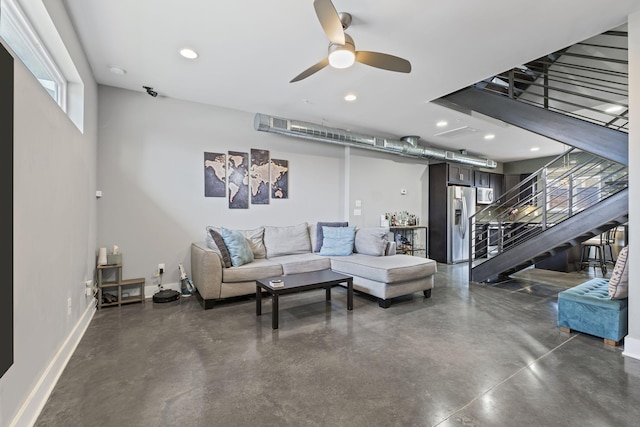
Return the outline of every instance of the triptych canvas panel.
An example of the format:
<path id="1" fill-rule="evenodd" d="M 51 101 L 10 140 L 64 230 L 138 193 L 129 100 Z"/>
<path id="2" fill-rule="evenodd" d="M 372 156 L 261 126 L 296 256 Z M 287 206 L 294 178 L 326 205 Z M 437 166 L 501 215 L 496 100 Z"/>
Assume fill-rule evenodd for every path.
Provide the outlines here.
<path id="1" fill-rule="evenodd" d="M 229 209 L 247 209 L 250 203 L 254 205 L 260 205 L 269 204 L 270 199 L 288 199 L 288 185 L 289 167 L 288 160 L 272 159 L 268 150 L 251 149 L 249 153 L 230 151 L 226 153 L 220 153 L 204 152 L 204 197 L 227 197 Z"/>

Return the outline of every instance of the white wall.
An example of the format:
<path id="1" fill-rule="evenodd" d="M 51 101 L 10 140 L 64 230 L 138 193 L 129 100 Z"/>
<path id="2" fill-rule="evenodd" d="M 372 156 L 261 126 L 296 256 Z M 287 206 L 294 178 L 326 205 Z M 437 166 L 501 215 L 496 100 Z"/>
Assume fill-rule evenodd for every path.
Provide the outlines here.
<path id="1" fill-rule="evenodd" d="M 14 201 L 14 231 L 13 244 L 14 266 L 14 363 L 0 380 L 0 425 L 29 425 L 37 415 L 93 313 L 90 297 L 85 296 L 85 280 L 93 280 L 97 229 L 95 190 L 97 101 L 97 88 L 78 42 L 67 32 L 66 45 L 83 79 L 85 91 L 84 135 L 80 132 L 15 55 L 14 120 Z M 48 3 L 57 12 L 61 12 L 59 0 Z M 68 299 L 72 305 L 68 313 Z M 68 22 L 55 23 L 69 26 Z"/>
<path id="2" fill-rule="evenodd" d="M 153 98 L 144 93 L 99 86 L 98 185 L 104 196 L 98 201 L 98 245 L 109 248 L 116 243 L 123 251 L 124 277 L 145 277 L 148 288 L 155 289 L 154 273 L 159 263 L 166 263 L 163 285 L 179 282 L 178 263 L 183 263 L 188 272 L 190 242 L 204 240 L 206 225 L 214 225 L 235 228 L 251 228 L 262 225 L 289 225 L 304 222 L 347 220 L 357 226 L 378 226 L 380 214 L 388 211 L 409 210 L 423 216 L 423 192 L 426 187 L 426 165 L 394 155 L 347 148 L 334 144 L 310 141 L 253 130 L 253 114 L 161 97 Z M 247 152 L 252 148 L 269 150 L 271 157 L 289 160 L 289 200 L 271 200 L 269 205 L 250 205 L 248 209 L 229 209 L 227 198 L 204 198 L 204 151 L 224 153 L 230 150 Z M 355 199 L 362 200 L 363 216 L 352 216 Z M 408 196 L 400 196 L 400 188 L 408 189 Z"/>
<path id="3" fill-rule="evenodd" d="M 351 149 L 350 163 L 349 202 L 349 218 L 350 224 L 361 226 L 379 226 L 380 215 L 389 212 L 407 211 L 418 216 L 423 226 L 428 223 L 427 213 L 428 207 L 427 191 L 428 187 L 428 169 L 427 160 L 421 160 L 373 151 L 358 149 Z M 354 209 L 361 209 L 361 216 L 354 216 Z M 361 207 L 357 208 L 355 204 L 357 200 L 361 200 Z M 406 195 L 401 194 L 402 189 L 406 190 Z"/>
<path id="4" fill-rule="evenodd" d="M 629 16 L 628 25 L 629 35 L 628 39 L 629 57 L 629 103 L 630 109 L 629 158 L 629 240 L 631 248 L 629 252 L 629 303 L 628 310 L 629 314 L 628 335 L 625 339 L 625 346 L 624 355 L 635 358 L 640 360 L 640 252 L 636 247 L 640 239 L 640 231 L 637 227 L 636 223 L 640 224 L 640 207 L 638 203 L 640 199 L 640 132 L 636 124 L 640 123 L 640 11 Z"/>

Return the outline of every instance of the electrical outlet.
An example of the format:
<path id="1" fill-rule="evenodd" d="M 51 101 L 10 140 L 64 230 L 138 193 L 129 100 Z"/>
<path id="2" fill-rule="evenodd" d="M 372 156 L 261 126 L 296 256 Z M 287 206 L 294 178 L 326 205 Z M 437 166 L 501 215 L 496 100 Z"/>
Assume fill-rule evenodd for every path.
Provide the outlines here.
<path id="1" fill-rule="evenodd" d="M 86 280 L 85 283 L 85 296 L 92 296 L 94 291 L 94 284 L 93 280 Z"/>
<path id="2" fill-rule="evenodd" d="M 72 309 L 72 301 L 71 297 L 69 297 L 67 303 L 68 303 L 67 308 L 67 315 L 71 315 Z"/>
<path id="3" fill-rule="evenodd" d="M 160 263 L 159 265 L 158 263 L 158 272 L 159 274 L 163 274 L 165 269 L 165 265 L 164 263 Z"/>

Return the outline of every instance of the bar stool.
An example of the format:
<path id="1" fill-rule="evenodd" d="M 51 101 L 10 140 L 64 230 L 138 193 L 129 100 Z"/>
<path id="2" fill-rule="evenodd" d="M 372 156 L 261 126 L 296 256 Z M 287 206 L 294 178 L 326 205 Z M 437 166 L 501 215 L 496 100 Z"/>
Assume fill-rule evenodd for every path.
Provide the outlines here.
<path id="1" fill-rule="evenodd" d="M 597 266 L 599 266 L 604 277 L 607 272 L 607 268 L 605 260 L 605 251 L 606 243 L 605 245 L 606 238 L 605 233 L 594 237 L 582 243 L 581 270 L 587 269 L 592 265 L 594 266 L 594 274 Z M 592 248 L 595 256 L 591 257 Z"/>
<path id="2" fill-rule="evenodd" d="M 614 227 L 609 230 L 603 234 L 603 244 L 606 251 L 608 248 L 608 254 L 606 252 L 604 253 L 605 263 L 610 263 L 614 266 L 616 262 L 616 258 L 614 256 L 613 246 L 615 245 L 616 235 L 617 231 L 617 227 Z M 607 254 L 610 258 L 610 262 L 607 258 Z"/>

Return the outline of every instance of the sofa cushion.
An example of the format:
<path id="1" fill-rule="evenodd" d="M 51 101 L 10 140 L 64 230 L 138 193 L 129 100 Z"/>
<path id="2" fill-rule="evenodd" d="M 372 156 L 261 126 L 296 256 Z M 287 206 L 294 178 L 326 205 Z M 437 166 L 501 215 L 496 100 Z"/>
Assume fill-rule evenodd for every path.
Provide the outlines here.
<path id="1" fill-rule="evenodd" d="M 354 242 L 355 238 L 355 226 L 337 227 L 333 227 L 323 226 L 323 243 L 321 248 L 319 254 L 325 256 L 347 256 L 353 253 Z"/>
<path id="2" fill-rule="evenodd" d="M 234 267 L 222 270 L 222 281 L 227 283 L 246 282 L 273 276 L 279 276 L 283 274 L 282 267 L 278 262 L 274 262 L 268 259 L 257 259 L 250 263 L 238 267 Z"/>
<path id="3" fill-rule="evenodd" d="M 207 247 L 208 247 L 217 253 L 220 257 L 223 267 L 228 268 L 232 266 L 230 254 L 219 231 L 218 231 L 211 226 L 206 227 L 207 232 L 206 241 Z"/>
<path id="4" fill-rule="evenodd" d="M 366 255 L 377 256 L 384 256 L 388 245 L 388 237 L 389 229 L 382 227 L 377 227 L 373 228 L 364 228 L 356 230 L 355 239 L 355 252 Z"/>
<path id="5" fill-rule="evenodd" d="M 608 293 L 611 299 L 622 299 L 628 297 L 628 267 L 627 263 L 628 255 L 628 245 L 620 251 L 610 279 L 608 285 Z"/>
<path id="6" fill-rule="evenodd" d="M 373 257 L 368 255 L 358 254 L 354 254 L 346 257 L 331 257 L 331 266 L 332 270 L 340 273 L 361 277 L 383 283 L 396 283 L 415 279 L 432 275 L 437 271 L 437 264 L 434 260 L 412 256 L 402 255 L 395 255 L 380 257 Z"/>
<path id="7" fill-rule="evenodd" d="M 269 226 L 264 226 L 264 242 L 266 249 L 266 253 L 267 257 L 271 258 L 284 255 L 307 253 L 311 253 L 311 246 L 308 229 L 308 225 L 306 222 L 301 224 L 290 226 L 277 227 Z"/>
<path id="8" fill-rule="evenodd" d="M 316 225 L 316 235 L 315 244 L 313 247 L 313 252 L 319 252 L 323 244 L 323 237 L 324 239 L 323 228 L 324 226 L 331 227 L 347 227 L 349 222 L 318 222 Z"/>
<path id="9" fill-rule="evenodd" d="M 224 242 L 228 249 L 231 257 L 232 265 L 236 267 L 252 262 L 254 259 L 253 253 L 245 236 L 237 230 L 231 230 L 224 228 L 221 228 L 221 232 Z"/>
<path id="10" fill-rule="evenodd" d="M 302 254 L 281 256 L 274 259 L 269 260 L 280 263 L 282 266 L 283 274 L 293 274 L 330 269 L 331 263 L 329 258 L 320 256 L 317 254 L 308 253 Z"/>

